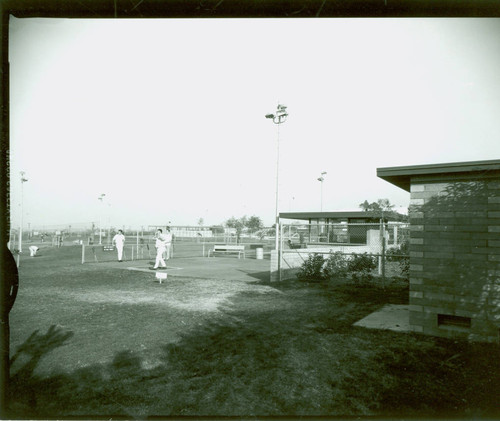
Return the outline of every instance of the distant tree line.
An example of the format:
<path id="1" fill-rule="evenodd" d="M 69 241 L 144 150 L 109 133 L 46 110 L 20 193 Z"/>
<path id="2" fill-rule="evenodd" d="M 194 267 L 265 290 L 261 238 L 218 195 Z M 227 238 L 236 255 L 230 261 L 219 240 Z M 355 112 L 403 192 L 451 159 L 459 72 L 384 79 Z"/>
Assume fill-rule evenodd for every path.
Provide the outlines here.
<path id="1" fill-rule="evenodd" d="M 389 203 L 391 202 L 387 199 L 379 199 L 375 202 L 369 203 L 366 199 L 363 203 L 359 204 L 359 206 L 362 210 L 367 212 L 370 211 L 392 211 L 395 206 L 396 205 Z"/>

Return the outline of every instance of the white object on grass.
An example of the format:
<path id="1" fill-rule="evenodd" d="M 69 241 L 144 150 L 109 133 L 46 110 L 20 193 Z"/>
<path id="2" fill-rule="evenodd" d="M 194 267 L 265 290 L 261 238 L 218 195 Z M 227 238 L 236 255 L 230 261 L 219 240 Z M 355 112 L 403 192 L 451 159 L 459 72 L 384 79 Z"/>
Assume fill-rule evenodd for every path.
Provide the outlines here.
<path id="1" fill-rule="evenodd" d="M 166 280 L 167 278 L 167 273 L 165 272 L 157 272 L 156 275 L 157 280 L 158 278 L 160 285 L 162 282 L 162 280 Z"/>

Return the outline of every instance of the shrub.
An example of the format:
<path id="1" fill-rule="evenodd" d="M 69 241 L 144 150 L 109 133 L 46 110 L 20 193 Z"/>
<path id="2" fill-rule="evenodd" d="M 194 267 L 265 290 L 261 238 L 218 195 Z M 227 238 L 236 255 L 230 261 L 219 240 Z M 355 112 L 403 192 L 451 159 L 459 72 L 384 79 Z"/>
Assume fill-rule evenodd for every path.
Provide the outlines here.
<path id="1" fill-rule="evenodd" d="M 400 244 L 398 248 L 392 248 L 386 251 L 386 261 L 390 262 L 393 261 L 397 261 L 401 272 L 401 276 L 405 279 L 409 279 L 410 262 L 409 255 L 409 242 L 410 241 L 406 240 Z"/>
<path id="2" fill-rule="evenodd" d="M 386 249 L 385 255 L 387 259 L 387 261 L 395 261 L 399 260 L 402 256 L 409 256 L 409 243 L 406 239 L 405 241 L 401 243 L 398 247 L 394 247 L 387 250 Z"/>
<path id="3" fill-rule="evenodd" d="M 358 254 L 354 253 L 351 258 L 348 262 L 348 272 L 350 272 L 352 280 L 366 282 L 370 281 L 373 277 L 371 273 L 373 269 L 377 268 L 376 259 L 372 256 L 366 253 L 362 254 Z"/>
<path id="4" fill-rule="evenodd" d="M 302 280 L 311 281 L 319 281 L 323 279 L 323 271 L 322 271 L 325 260 L 322 254 L 315 253 L 308 256 L 307 260 L 303 263 L 299 270 L 297 274 L 297 278 Z"/>
<path id="5" fill-rule="evenodd" d="M 347 277 L 348 269 L 348 261 L 345 255 L 340 252 L 335 252 L 329 256 L 324 265 L 323 270 L 323 275 L 325 279 L 336 279 L 344 277 Z"/>
<path id="6" fill-rule="evenodd" d="M 399 262 L 399 264 L 402 276 L 404 279 L 409 280 L 410 272 L 410 261 L 409 257 L 403 257 Z"/>

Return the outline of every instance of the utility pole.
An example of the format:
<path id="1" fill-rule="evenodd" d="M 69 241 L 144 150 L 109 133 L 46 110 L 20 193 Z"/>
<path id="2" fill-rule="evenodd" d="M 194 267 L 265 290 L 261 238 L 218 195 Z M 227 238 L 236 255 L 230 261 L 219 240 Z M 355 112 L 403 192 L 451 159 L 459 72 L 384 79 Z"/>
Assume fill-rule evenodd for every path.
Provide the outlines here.
<path id="1" fill-rule="evenodd" d="M 99 245 L 103 244 L 102 243 L 102 215 L 103 199 L 106 195 L 105 194 L 101 194 L 98 198 L 98 199 L 101 203 L 99 213 Z"/>
<path id="2" fill-rule="evenodd" d="M 22 252 L 22 247 L 23 215 L 23 209 L 24 203 L 23 205 L 24 197 L 23 199 L 24 194 L 23 189 L 24 183 L 28 181 L 28 180 L 29 179 L 25 178 L 25 173 L 26 172 L 22 171 L 20 172 L 21 176 L 21 212 L 20 219 L 19 240 L 19 251 L 17 257 L 17 265 L 19 268 L 20 264 L 20 255 Z"/>

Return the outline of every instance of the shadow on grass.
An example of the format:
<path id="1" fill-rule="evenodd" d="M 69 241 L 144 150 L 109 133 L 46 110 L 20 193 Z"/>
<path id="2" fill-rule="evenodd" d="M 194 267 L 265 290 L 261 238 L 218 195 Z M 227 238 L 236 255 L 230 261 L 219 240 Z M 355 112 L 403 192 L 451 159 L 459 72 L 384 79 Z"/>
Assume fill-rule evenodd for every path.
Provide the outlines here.
<path id="1" fill-rule="evenodd" d="M 451 415 L 460 416 L 497 415 L 496 396 L 500 383 L 499 353 L 498 346 L 449 341 L 415 335 L 353 328 L 352 323 L 362 314 L 366 314 L 377 303 L 369 302 L 362 305 L 317 284 L 308 287 L 300 283 L 289 283 L 284 294 L 244 294 L 234 299 L 223 320 L 209 322 L 183 334 L 180 342 L 162 346 L 162 356 L 155 367 L 149 366 L 140 352 L 130 350 L 117 353 L 109 364 L 95 365 L 44 378 L 34 375 L 34 366 L 44 354 L 65 343 L 72 335 L 51 327 L 47 335 L 34 334 L 25 343 L 35 356 L 24 377 L 13 375 L 12 418 L 58 418 L 77 417 L 87 419 L 103 417 L 142 419 L 149 416 L 368 416 L 406 415 L 421 416 Z M 258 312 L 251 306 L 270 307 L 270 311 Z M 26 398 L 26 390 L 32 398 Z"/>
<path id="2" fill-rule="evenodd" d="M 269 282 L 270 280 L 270 273 L 269 271 L 255 272 L 245 270 L 237 269 L 241 272 L 246 274 L 251 277 L 263 282 Z"/>
<path id="3" fill-rule="evenodd" d="M 73 336 L 73 332 L 65 332 L 53 324 L 48 330 L 46 334 L 40 334 L 38 330 L 34 331 L 30 336 L 23 344 L 19 346 L 14 354 L 10 359 L 9 364 L 11 368 L 11 388 L 9 392 L 13 395 L 21 392 L 28 408 L 32 410 L 37 407 L 36 390 L 35 385 L 32 381 L 35 369 L 44 355 L 61 346 Z M 21 367 L 16 370 L 14 374 L 12 372 L 18 360 L 22 360 Z M 18 390 L 20 385 L 23 385 L 22 390 Z"/>

